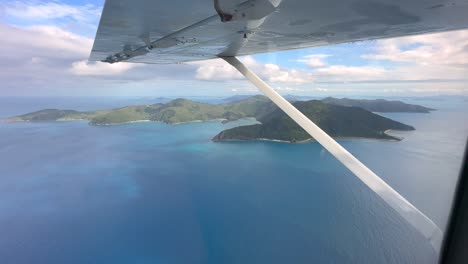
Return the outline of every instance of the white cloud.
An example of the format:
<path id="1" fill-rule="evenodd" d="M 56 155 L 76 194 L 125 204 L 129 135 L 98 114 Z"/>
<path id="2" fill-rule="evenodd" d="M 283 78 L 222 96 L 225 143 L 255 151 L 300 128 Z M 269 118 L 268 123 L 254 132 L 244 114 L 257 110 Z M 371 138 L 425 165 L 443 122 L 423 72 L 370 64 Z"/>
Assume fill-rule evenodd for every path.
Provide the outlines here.
<path id="1" fill-rule="evenodd" d="M 384 67 L 368 66 L 359 66 L 337 65 L 330 64 L 324 61 L 324 60 L 332 55 L 329 54 L 310 54 L 293 61 L 304 63 L 311 68 L 309 72 L 313 79 L 320 82 L 343 82 L 360 81 L 379 80 L 385 77 L 387 71 Z"/>
<path id="2" fill-rule="evenodd" d="M 41 58 L 39 57 L 32 57 L 31 59 L 31 63 L 34 64 L 40 64 L 41 62 Z"/>
<path id="3" fill-rule="evenodd" d="M 41 20 L 50 20 L 64 18 L 69 18 L 82 23 L 88 23 L 94 21 L 100 16 L 101 8 L 89 4 L 81 6 L 75 5 L 71 5 L 55 2 L 25 2 L 15 1 L 7 4 L 2 4 L 1 10 L 4 15 L 19 18 L 26 20 L 38 21 Z"/>
<path id="4" fill-rule="evenodd" d="M 273 83 L 307 84 L 316 81 L 336 81 L 341 82 L 354 81 L 379 80 L 384 79 L 387 72 L 383 67 L 361 66 L 331 65 L 327 66 L 324 64 L 320 67 L 315 67 L 309 70 L 285 69 L 276 64 L 264 63 L 260 63 L 250 56 L 247 56 L 241 59 L 245 65 L 250 68 L 262 78 L 267 81 Z M 244 79 L 244 77 L 234 68 L 222 60 L 211 60 L 191 63 L 198 66 L 196 77 L 197 80 L 214 81 L 233 80 Z M 320 54 L 318 55 L 309 55 L 297 61 L 306 62 L 306 60 L 324 58 L 330 55 Z"/>
<path id="5" fill-rule="evenodd" d="M 64 30 L 54 26 L 41 26 L 17 27 L 0 24 L 0 30 L 5 37 L 2 40 L 2 44 L 1 44 L 3 56 L 21 56 L 30 55 L 30 57 L 37 57 L 38 55 L 55 58 L 80 58 L 88 56 L 92 46 L 93 40 Z"/>
<path id="6" fill-rule="evenodd" d="M 119 89 L 123 90 L 126 86 L 130 95 L 133 88 L 144 89 L 169 80 L 173 83 L 180 81 L 192 80 L 195 73 L 195 67 L 183 65 L 148 65 L 124 63 L 108 64 L 97 62 L 90 63 L 86 62 L 92 47 L 93 39 L 76 34 L 55 26 L 29 26 L 23 27 L 7 25 L 0 23 L 0 31 L 5 36 L 0 43 L 0 50 L 2 50 L 2 60 L 0 64 L 0 79 L 2 83 L 0 94 L 16 95 L 21 94 L 30 95 L 41 94 L 94 94 L 99 93 L 98 89 Z M 95 91 L 90 89 L 94 87 L 100 87 Z M 137 66 L 139 70 L 131 70 Z"/>
<path id="7" fill-rule="evenodd" d="M 312 67 L 321 67 L 326 65 L 327 64 L 320 59 L 314 58 L 312 58 L 310 59 L 305 63 L 309 66 Z"/>
<path id="8" fill-rule="evenodd" d="M 86 60 L 83 60 L 72 63 L 71 72 L 76 75 L 87 75 L 96 76 L 109 75 L 120 74 L 131 69 L 136 67 L 141 66 L 141 64 L 129 63 L 118 63 L 112 64 L 101 62 L 89 62 Z"/>
<path id="9" fill-rule="evenodd" d="M 303 92 L 304 90 L 304 89 L 297 87 L 292 87 L 288 86 L 284 87 L 282 86 L 278 86 L 273 88 L 277 91 L 283 92 L 281 91 L 288 92 Z"/>
<path id="10" fill-rule="evenodd" d="M 43 48 L 52 49 L 59 51 L 65 51 L 70 53 L 74 53 L 85 56 L 88 56 L 90 52 L 92 46 L 93 40 L 70 32 L 57 27 L 51 26 L 32 26 L 25 29 L 27 30 L 36 34 L 37 34 L 37 38 L 35 38 L 33 45 L 39 46 Z"/>
<path id="11" fill-rule="evenodd" d="M 200 61 L 188 63 L 190 65 L 196 65 L 197 67 L 196 74 L 195 78 L 199 80 L 210 81 L 220 81 L 238 79 L 242 79 L 242 75 L 234 68 L 230 65 L 224 61 L 220 59 L 210 60 Z"/>
<path id="12" fill-rule="evenodd" d="M 381 79 L 402 81 L 403 80 L 436 80 L 453 81 L 457 80 L 466 82 L 468 78 L 468 30 L 456 31 L 432 34 L 404 37 L 377 41 L 373 53 L 363 55 L 362 58 L 369 60 L 387 61 L 385 63 L 390 63 L 386 74 Z"/>
<path id="13" fill-rule="evenodd" d="M 323 60 L 331 55 L 325 54 L 309 54 L 311 55 L 307 55 L 302 58 L 298 60 L 295 61 L 300 62 L 301 62 L 313 68 L 326 66 L 328 64 Z"/>
<path id="14" fill-rule="evenodd" d="M 375 53 L 361 56 L 366 59 L 379 60 L 386 60 L 394 62 L 401 62 L 421 65 L 425 66 L 430 65 L 444 65 L 452 67 L 468 67 L 468 30 L 455 31 L 442 33 L 404 37 L 378 41 L 375 49 Z"/>
<path id="15" fill-rule="evenodd" d="M 313 89 L 316 91 L 321 92 L 326 92 L 329 90 L 326 88 L 317 87 Z"/>
<path id="16" fill-rule="evenodd" d="M 269 63 L 265 64 L 257 61 L 251 56 L 247 56 L 240 59 L 246 66 L 250 68 L 262 78 L 270 82 L 285 83 L 307 83 L 313 81 L 312 75 L 306 71 L 292 70 L 282 68 L 278 65 Z M 195 79 L 209 81 L 218 81 L 238 79 L 244 79 L 240 73 L 232 66 L 220 59 L 211 60 L 189 63 L 198 66 Z"/>
<path id="17" fill-rule="evenodd" d="M 379 67 L 365 66 L 356 66 L 334 65 L 325 67 L 315 70 L 315 75 L 323 79 L 332 81 L 336 80 L 341 81 L 354 81 L 371 80 L 380 79 L 384 78 L 387 71 L 383 68 Z"/>

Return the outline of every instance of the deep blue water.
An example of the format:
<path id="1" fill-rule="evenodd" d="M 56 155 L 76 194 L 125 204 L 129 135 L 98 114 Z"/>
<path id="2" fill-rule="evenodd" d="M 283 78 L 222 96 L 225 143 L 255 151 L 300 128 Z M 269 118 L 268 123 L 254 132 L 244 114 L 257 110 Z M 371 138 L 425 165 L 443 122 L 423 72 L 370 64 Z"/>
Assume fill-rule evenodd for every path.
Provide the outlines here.
<path id="1" fill-rule="evenodd" d="M 212 143 L 210 139 L 222 129 L 251 122 L 244 120 L 227 124 L 214 122 L 167 125 L 159 123 L 140 123 L 104 127 L 88 126 L 86 122 L 14 123 L 0 123 L 0 263 L 348 263 L 436 263 L 437 256 L 427 241 L 321 147 L 318 143 L 296 144 L 265 142 Z M 384 114 L 389 117 L 416 127 L 416 131 L 394 133 L 406 138 L 399 142 L 368 140 L 341 140 L 342 144 L 439 225 L 445 226 L 468 132 L 467 101 L 452 99 L 416 102 L 440 109 L 430 114 Z M 67 108 L 80 110 L 121 106 L 147 100 L 139 98 L 0 98 L 0 118 L 48 107 Z"/>

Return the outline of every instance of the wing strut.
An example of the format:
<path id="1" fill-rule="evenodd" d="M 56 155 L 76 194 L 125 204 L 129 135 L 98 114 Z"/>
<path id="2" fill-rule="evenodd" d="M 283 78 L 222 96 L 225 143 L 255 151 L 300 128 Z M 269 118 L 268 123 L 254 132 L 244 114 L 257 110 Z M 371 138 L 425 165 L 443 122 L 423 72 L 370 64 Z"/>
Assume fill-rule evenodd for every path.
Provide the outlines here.
<path id="1" fill-rule="evenodd" d="M 401 195 L 379 177 L 355 157 L 296 108 L 254 73 L 235 57 L 221 57 L 234 67 L 259 89 L 300 126 L 306 131 L 356 176 L 413 226 L 429 240 L 436 252 L 439 252 L 443 236 L 442 232 L 436 224 Z"/>

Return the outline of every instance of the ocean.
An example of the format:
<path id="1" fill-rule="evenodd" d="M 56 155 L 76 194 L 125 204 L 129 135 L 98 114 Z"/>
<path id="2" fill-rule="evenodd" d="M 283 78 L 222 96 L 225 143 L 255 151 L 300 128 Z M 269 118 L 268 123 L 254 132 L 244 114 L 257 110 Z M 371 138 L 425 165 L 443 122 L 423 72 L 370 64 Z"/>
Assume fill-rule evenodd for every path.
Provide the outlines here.
<path id="1" fill-rule="evenodd" d="M 437 253 L 425 239 L 317 143 L 295 144 L 272 142 L 237 142 L 215 143 L 210 139 L 223 129 L 254 122 L 246 119 L 224 124 L 217 122 L 191 123 L 172 125 L 153 122 L 108 126 L 89 126 L 86 121 L 30 123 L 0 123 L 0 263 L 233 263 L 437 263 Z M 468 100 L 455 97 L 403 98 L 405 101 L 439 109 L 429 114 L 387 113 L 382 115 L 416 127 L 415 131 L 391 133 L 404 138 L 401 142 L 340 139 L 340 143 L 441 227 L 445 228 L 468 134 Z M 77 97 L 0 97 L 0 119 L 44 108 L 88 110 L 156 102 L 157 98 Z M 220 98 L 207 98 L 212 103 Z"/>

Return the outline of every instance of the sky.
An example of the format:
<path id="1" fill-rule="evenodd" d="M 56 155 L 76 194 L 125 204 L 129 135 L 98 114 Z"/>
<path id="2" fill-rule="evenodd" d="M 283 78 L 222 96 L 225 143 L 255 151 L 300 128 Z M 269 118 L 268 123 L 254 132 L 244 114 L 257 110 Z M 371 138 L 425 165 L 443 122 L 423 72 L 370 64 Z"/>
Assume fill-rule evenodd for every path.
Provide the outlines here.
<path id="1" fill-rule="evenodd" d="M 53 1 L 10 1 L 0 0 L 0 32 L 2 36 L 0 43 L 0 96 L 216 96 L 258 93 L 255 87 L 246 81 L 230 66 L 220 60 L 214 60 L 172 65 L 153 65 L 122 63 L 111 64 L 88 61 L 104 1 L 85 0 Z M 468 30 L 458 31 L 338 45 L 241 57 L 243 61 L 279 92 L 285 94 L 316 96 L 418 96 L 445 95 L 468 95 Z"/>

